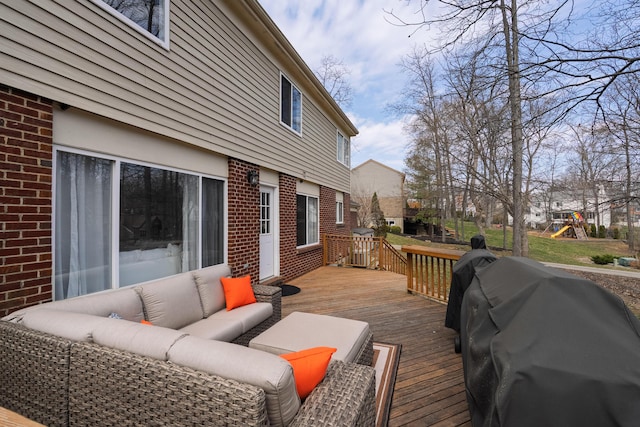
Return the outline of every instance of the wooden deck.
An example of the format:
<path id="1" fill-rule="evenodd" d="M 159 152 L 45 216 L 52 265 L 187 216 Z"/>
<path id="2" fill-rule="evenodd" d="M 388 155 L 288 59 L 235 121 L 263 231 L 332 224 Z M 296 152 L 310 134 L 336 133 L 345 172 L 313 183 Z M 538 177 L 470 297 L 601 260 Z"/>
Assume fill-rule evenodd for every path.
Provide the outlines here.
<path id="1" fill-rule="evenodd" d="M 371 325 L 375 341 L 402 344 L 401 356 L 390 416 L 389 426 L 471 426 L 465 395 L 461 356 L 454 352 L 453 341 L 456 332 L 444 327 L 445 305 L 406 293 L 406 276 L 388 272 L 368 270 L 358 268 L 322 267 L 288 283 L 302 288 L 300 293 L 282 298 L 283 316 L 296 311 L 331 315 L 365 321 Z"/>

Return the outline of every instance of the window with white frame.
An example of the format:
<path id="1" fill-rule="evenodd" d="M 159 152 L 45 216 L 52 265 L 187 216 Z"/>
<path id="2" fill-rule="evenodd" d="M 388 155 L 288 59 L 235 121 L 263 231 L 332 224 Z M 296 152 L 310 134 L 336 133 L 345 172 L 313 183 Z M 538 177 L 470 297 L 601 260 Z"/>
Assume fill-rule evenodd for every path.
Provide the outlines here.
<path id="1" fill-rule="evenodd" d="M 170 0 L 92 0 L 97 4 L 128 24 L 133 28 L 154 40 L 168 47 L 169 39 L 169 10 Z"/>
<path id="2" fill-rule="evenodd" d="M 344 222 L 344 197 L 343 193 L 339 192 L 336 192 L 336 224 L 343 224 Z"/>
<path id="3" fill-rule="evenodd" d="M 297 247 L 315 244 L 319 243 L 319 221 L 318 198 L 316 197 L 298 194 L 297 197 Z"/>
<path id="4" fill-rule="evenodd" d="M 107 159 L 89 154 L 58 150 L 56 154 L 55 177 L 55 245 L 54 256 L 55 284 L 54 297 L 58 300 L 142 282 L 224 262 L 224 180 L 147 165 L 141 165 L 114 158 Z"/>
<path id="5" fill-rule="evenodd" d="M 294 131 L 299 134 L 301 134 L 302 119 L 302 99 L 301 92 L 283 75 L 281 75 L 281 93 L 280 118 L 281 122 Z"/>
<path id="6" fill-rule="evenodd" d="M 337 160 L 341 163 L 348 167 L 350 166 L 350 140 L 344 136 L 339 132 L 337 134 Z"/>

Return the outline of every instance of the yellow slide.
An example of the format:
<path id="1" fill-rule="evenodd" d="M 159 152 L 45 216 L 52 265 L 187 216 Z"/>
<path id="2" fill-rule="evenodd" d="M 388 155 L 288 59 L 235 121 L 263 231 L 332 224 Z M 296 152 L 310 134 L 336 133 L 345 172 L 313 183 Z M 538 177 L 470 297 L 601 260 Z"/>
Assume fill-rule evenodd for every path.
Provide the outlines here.
<path id="1" fill-rule="evenodd" d="M 559 230 L 559 231 L 555 233 L 550 236 L 551 238 L 555 238 L 559 236 L 563 233 L 568 229 L 571 227 L 569 225 L 565 225 L 564 227 Z"/>

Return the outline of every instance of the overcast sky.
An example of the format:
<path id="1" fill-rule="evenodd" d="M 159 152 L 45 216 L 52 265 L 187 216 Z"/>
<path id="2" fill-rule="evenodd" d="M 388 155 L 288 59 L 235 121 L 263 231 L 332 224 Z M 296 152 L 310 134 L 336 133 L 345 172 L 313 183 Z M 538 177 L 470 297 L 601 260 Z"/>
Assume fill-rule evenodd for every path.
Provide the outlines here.
<path id="1" fill-rule="evenodd" d="M 424 29 L 409 37 L 416 28 L 393 25 L 387 21 L 389 16 L 384 12 L 392 10 L 410 20 L 415 5 L 409 7 L 405 0 L 258 0 L 312 70 L 318 70 L 322 56 L 332 55 L 343 63 L 350 70 L 349 81 L 353 89 L 353 103 L 345 111 L 359 131 L 359 135 L 352 139 L 352 168 L 369 159 L 373 159 L 400 171 L 404 169 L 403 161 L 408 140 L 402 130 L 404 121 L 387 111 L 387 106 L 401 97 L 406 77 L 400 73 L 399 62 L 417 43 L 423 44 L 428 41 L 428 35 Z"/>

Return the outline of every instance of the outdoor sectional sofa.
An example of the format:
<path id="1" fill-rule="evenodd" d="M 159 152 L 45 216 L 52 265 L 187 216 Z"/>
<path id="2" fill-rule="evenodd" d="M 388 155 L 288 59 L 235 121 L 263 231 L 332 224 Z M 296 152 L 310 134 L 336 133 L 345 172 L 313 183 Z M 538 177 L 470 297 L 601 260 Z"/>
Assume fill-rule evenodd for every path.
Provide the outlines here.
<path id="1" fill-rule="evenodd" d="M 227 311 L 220 278 L 230 275 L 228 266 L 220 265 L 134 286 L 40 305 L 12 313 L 0 321 L 0 405 L 49 426 L 121 425 L 152 426 L 179 425 L 304 426 L 308 425 L 369 426 L 375 422 L 375 384 L 372 367 L 332 360 L 323 380 L 303 402 L 298 397 L 291 364 L 279 356 L 247 347 L 250 340 L 281 319 L 281 290 L 277 287 L 253 285 L 257 302 Z"/>

